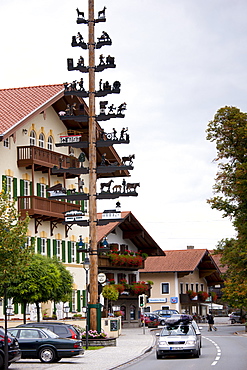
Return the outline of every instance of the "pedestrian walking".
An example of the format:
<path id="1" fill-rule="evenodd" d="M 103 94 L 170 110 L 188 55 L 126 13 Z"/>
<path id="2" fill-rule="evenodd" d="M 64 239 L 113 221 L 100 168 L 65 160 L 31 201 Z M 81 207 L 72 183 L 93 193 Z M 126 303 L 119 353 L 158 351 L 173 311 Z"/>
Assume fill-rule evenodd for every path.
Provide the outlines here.
<path id="1" fill-rule="evenodd" d="M 209 331 L 213 331 L 211 330 L 217 331 L 217 329 L 214 325 L 214 319 L 212 314 L 210 313 L 208 314 L 207 315 L 207 320 L 209 325 L 208 330 Z"/>

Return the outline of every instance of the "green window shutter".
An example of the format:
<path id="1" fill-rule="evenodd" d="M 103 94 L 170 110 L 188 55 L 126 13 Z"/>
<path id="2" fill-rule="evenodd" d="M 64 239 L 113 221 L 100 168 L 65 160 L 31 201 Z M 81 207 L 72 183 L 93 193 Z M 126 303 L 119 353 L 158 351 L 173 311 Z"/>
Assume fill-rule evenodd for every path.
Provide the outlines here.
<path id="1" fill-rule="evenodd" d="M 51 257 L 51 243 L 50 239 L 47 239 L 47 256 L 50 257 Z"/>
<path id="2" fill-rule="evenodd" d="M 2 175 L 2 189 L 4 192 L 5 194 L 6 192 L 6 176 L 4 175 Z"/>
<path id="3" fill-rule="evenodd" d="M 41 238 L 37 238 L 37 251 L 40 255 L 41 253 Z"/>
<path id="4" fill-rule="evenodd" d="M 22 179 L 20 179 L 20 196 L 24 196 L 24 180 Z"/>
<path id="5" fill-rule="evenodd" d="M 80 312 L 81 310 L 81 297 L 80 290 L 77 290 L 77 311 Z"/>
<path id="6" fill-rule="evenodd" d="M 30 193 L 28 194 L 33 195 L 34 195 L 33 192 L 33 185 L 31 181 L 30 181 L 29 185 L 29 189 Z"/>
<path id="7" fill-rule="evenodd" d="M 72 295 L 69 301 L 70 312 L 72 312 Z"/>
<path id="8" fill-rule="evenodd" d="M 24 314 L 24 305 L 25 304 L 21 303 L 21 314 Z"/>
<path id="9" fill-rule="evenodd" d="M 56 256 L 57 254 L 57 243 L 55 239 L 53 241 L 53 256 Z"/>
<path id="10" fill-rule="evenodd" d="M 62 244 L 62 262 L 66 262 L 66 251 L 65 242 L 63 239 Z"/>
<path id="11" fill-rule="evenodd" d="M 84 213 L 85 207 L 85 203 L 83 199 L 81 202 L 81 211 L 83 211 Z"/>
<path id="12" fill-rule="evenodd" d="M 76 252 L 76 262 L 79 263 L 80 263 L 80 254 L 77 250 Z"/>
<path id="13" fill-rule="evenodd" d="M 16 201 L 17 198 L 17 178 L 13 178 L 13 196 Z"/>
<path id="14" fill-rule="evenodd" d="M 82 301 L 83 307 L 86 307 L 86 290 L 83 290 L 82 293 Z"/>
<path id="15" fill-rule="evenodd" d="M 39 196 L 40 198 L 41 194 L 41 189 L 40 191 L 41 187 L 40 183 L 37 183 L 37 196 Z"/>
<path id="16" fill-rule="evenodd" d="M 18 314 L 18 303 L 14 303 L 14 314 Z"/>
<path id="17" fill-rule="evenodd" d="M 71 241 L 68 241 L 68 263 L 71 263 L 72 262 L 71 253 Z"/>

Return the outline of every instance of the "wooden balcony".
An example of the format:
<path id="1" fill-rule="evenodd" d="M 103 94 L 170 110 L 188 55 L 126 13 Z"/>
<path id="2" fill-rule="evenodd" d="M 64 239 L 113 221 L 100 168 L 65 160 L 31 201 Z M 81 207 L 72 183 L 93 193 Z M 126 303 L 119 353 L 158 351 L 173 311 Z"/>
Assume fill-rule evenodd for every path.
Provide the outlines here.
<path id="1" fill-rule="evenodd" d="M 25 167 L 29 170 L 34 164 L 34 170 L 37 171 L 48 172 L 48 168 L 52 168 L 55 166 L 60 167 L 61 163 L 63 168 L 75 167 L 79 167 L 79 163 L 77 159 L 66 155 L 35 146 L 22 146 L 17 148 L 17 163 L 18 167 Z"/>
<path id="2" fill-rule="evenodd" d="M 143 269 L 144 267 L 144 262 L 143 260 L 142 265 L 137 267 L 138 266 L 124 265 L 120 264 L 118 265 L 114 263 L 110 260 L 109 256 L 101 255 L 99 255 L 98 258 L 98 265 L 99 269 L 107 269 L 114 270 L 118 269 L 126 270 L 131 271 L 129 270 L 135 271 L 139 269 Z"/>
<path id="3" fill-rule="evenodd" d="M 65 201 L 51 200 L 46 198 L 35 196 L 19 196 L 18 199 L 18 210 L 22 217 L 26 217 L 27 212 L 30 217 L 39 219 L 43 220 L 60 222 L 64 221 L 64 212 L 72 210 L 80 210 L 80 205 L 71 203 L 63 202 Z"/>

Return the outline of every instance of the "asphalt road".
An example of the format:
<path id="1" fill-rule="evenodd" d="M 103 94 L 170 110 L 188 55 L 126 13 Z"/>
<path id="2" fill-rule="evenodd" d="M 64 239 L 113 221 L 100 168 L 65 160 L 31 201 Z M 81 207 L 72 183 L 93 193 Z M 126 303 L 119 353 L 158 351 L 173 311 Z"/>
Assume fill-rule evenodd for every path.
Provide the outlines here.
<path id="1" fill-rule="evenodd" d="M 202 332 L 202 349 L 200 358 L 193 358 L 185 356 L 176 357 L 176 356 L 157 360 L 155 349 L 149 354 L 142 357 L 143 358 L 129 365 L 120 368 L 118 369 L 139 370 L 151 369 L 158 370 L 166 370 L 170 369 L 177 370 L 197 369 L 207 370 L 215 368 L 219 370 L 247 370 L 247 336 L 236 335 L 235 332 L 244 330 L 243 326 L 234 325 L 219 326 L 217 332 L 208 332 L 206 327 L 203 327 Z"/>

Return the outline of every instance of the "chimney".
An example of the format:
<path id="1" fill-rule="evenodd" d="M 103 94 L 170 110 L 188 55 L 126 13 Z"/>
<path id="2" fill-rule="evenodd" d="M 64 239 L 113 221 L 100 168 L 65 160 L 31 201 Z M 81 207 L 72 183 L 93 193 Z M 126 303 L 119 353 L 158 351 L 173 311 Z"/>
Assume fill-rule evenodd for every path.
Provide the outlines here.
<path id="1" fill-rule="evenodd" d="M 192 249 L 194 249 L 194 246 L 187 246 L 187 250 Z"/>

